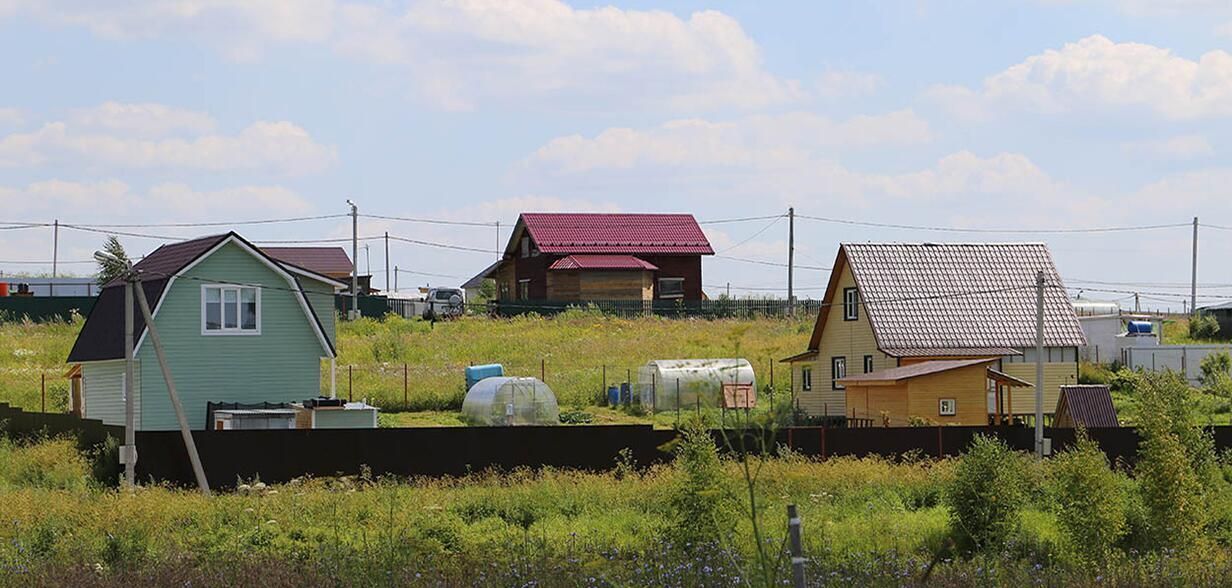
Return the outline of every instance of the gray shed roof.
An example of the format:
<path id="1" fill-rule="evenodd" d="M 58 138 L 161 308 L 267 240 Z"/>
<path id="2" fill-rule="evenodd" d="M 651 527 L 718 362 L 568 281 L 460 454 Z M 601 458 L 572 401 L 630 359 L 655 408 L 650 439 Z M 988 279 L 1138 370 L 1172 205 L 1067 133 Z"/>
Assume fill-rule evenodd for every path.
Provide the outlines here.
<path id="1" fill-rule="evenodd" d="M 913 349 L 1023 348 L 1035 345 L 1036 299 L 1036 272 L 1042 270 L 1050 287 L 1045 290 L 1045 345 L 1052 347 L 1084 346 L 1086 340 L 1046 245 L 1039 243 L 849 243 L 841 245 L 834 272 L 849 263 L 880 349 L 901 352 Z M 826 298 L 840 304 L 841 297 L 830 297 Z M 821 334 L 815 331 L 813 349 Z"/>

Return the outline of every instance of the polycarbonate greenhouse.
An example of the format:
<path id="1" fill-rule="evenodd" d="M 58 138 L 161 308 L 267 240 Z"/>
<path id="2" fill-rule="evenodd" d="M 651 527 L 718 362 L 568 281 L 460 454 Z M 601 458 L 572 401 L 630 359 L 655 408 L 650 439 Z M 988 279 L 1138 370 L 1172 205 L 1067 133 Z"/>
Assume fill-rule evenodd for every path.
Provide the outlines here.
<path id="1" fill-rule="evenodd" d="M 462 407 L 462 419 L 470 425 L 485 426 L 552 425 L 559 423 L 559 409 L 555 395 L 545 383 L 534 377 L 492 377 L 479 380 L 466 394 Z"/>
<path id="2" fill-rule="evenodd" d="M 684 359 L 680 360 L 652 360 L 638 370 L 638 393 L 643 406 L 653 406 L 657 411 L 696 408 L 715 408 L 721 406 L 723 385 L 746 385 L 756 389 L 755 374 L 752 366 L 746 359 Z"/>

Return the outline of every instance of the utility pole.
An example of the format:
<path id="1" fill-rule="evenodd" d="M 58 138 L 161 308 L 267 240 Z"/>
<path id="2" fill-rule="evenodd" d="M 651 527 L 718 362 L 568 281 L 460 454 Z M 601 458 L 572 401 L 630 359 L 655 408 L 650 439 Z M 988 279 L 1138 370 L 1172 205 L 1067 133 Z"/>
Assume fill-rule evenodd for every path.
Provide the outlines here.
<path id="1" fill-rule="evenodd" d="M 1199 219 L 1195 216 L 1193 219 L 1192 256 L 1191 293 L 1189 311 L 1196 314 L 1197 310 L 1196 299 L 1198 256 L 1198 241 Z"/>
<path id="2" fill-rule="evenodd" d="M 1044 377 L 1044 301 L 1045 275 L 1041 269 L 1037 273 L 1036 286 L 1037 304 L 1036 327 L 1036 343 L 1035 420 L 1035 446 L 1037 458 L 1042 458 L 1044 453 L 1043 409 L 1044 397 L 1043 381 Z"/>
<path id="3" fill-rule="evenodd" d="M 384 243 L 385 247 L 384 254 L 386 285 L 386 292 L 390 291 L 391 278 L 389 268 L 389 239 L 388 230 L 384 234 Z"/>
<path id="4" fill-rule="evenodd" d="M 130 266 L 125 277 L 125 301 L 124 320 L 125 338 L 124 342 L 125 360 L 124 398 L 125 402 L 125 442 L 120 454 L 125 467 L 125 481 L 127 489 L 131 490 L 135 489 L 135 466 L 137 459 L 135 441 L 135 408 L 134 385 L 135 377 L 134 354 L 134 275 Z"/>
<path id="5" fill-rule="evenodd" d="M 393 291 L 396 292 L 398 291 L 398 266 L 394 265 L 393 286 Z"/>
<path id="6" fill-rule="evenodd" d="M 209 485 L 204 473 L 194 440 L 176 390 L 174 381 L 168 365 L 147 299 L 141 286 L 140 274 L 134 274 L 133 278 L 137 300 L 145 322 L 145 327 L 156 355 L 176 415 L 187 452 L 200 489 L 204 495 L 209 496 L 210 492 Z"/>
<path id="7" fill-rule="evenodd" d="M 370 243 L 365 243 L 366 269 L 366 273 L 371 279 L 371 270 L 370 247 Z"/>
<path id="8" fill-rule="evenodd" d="M 353 320 L 359 317 L 358 304 L 358 276 L 357 272 L 358 254 L 357 225 L 357 206 L 349 199 L 345 200 L 350 207 L 350 214 L 352 217 L 352 230 L 353 234 L 352 245 L 352 261 L 351 292 L 352 304 L 348 314 L 348 318 Z"/>
<path id="9" fill-rule="evenodd" d="M 500 224 L 499 220 L 495 222 L 496 234 L 496 247 L 495 249 L 498 262 L 502 256 L 501 245 Z"/>
<path id="10" fill-rule="evenodd" d="M 787 287 L 788 309 L 788 315 L 794 317 L 795 302 L 794 295 L 794 207 L 789 207 L 788 213 L 789 221 L 789 236 Z"/>
<path id="11" fill-rule="evenodd" d="M 59 228 L 58 219 L 53 220 L 53 249 L 52 272 L 52 279 L 49 284 L 49 296 L 54 296 L 55 281 L 58 276 L 58 238 Z"/>
<path id="12" fill-rule="evenodd" d="M 730 282 L 726 282 L 726 296 L 729 300 L 731 298 L 730 293 Z"/>

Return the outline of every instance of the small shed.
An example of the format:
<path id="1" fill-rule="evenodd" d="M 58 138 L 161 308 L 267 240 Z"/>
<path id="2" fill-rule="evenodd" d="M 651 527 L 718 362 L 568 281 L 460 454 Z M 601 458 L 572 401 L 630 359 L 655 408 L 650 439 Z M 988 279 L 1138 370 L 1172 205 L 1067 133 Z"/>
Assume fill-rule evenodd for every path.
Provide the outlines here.
<path id="1" fill-rule="evenodd" d="M 478 381 L 467 393 L 462 405 L 462 419 L 470 425 L 487 426 L 551 425 L 559 423 L 559 409 L 555 395 L 545 383 L 534 377 L 490 377 Z"/>
<path id="2" fill-rule="evenodd" d="M 1114 428 L 1120 426 L 1115 407 L 1112 399 L 1110 387 L 1106 385 L 1065 385 L 1060 387 L 1060 394 L 1052 426 L 1059 428 L 1073 428 L 1080 426 L 1087 428 Z"/>
<path id="3" fill-rule="evenodd" d="M 706 408 L 719 408 L 725 406 L 725 398 L 730 397 L 755 405 L 755 393 L 751 396 L 747 393 L 756 389 L 755 373 L 752 366 L 746 359 L 729 358 L 725 359 L 692 359 L 652 360 L 640 368 L 638 374 L 638 394 L 643 406 L 654 406 L 655 410 L 689 409 L 699 406 Z"/>
<path id="4" fill-rule="evenodd" d="M 294 404 L 296 429 L 331 429 L 374 428 L 378 426 L 378 408 L 363 401 L 357 402 L 345 402 L 340 399 L 321 397 Z"/>

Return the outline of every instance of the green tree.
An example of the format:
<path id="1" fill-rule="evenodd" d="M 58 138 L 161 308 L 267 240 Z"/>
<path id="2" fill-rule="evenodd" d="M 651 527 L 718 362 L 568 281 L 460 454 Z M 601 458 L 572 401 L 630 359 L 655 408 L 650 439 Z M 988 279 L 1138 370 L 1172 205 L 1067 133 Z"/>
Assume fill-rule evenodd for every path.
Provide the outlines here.
<path id="1" fill-rule="evenodd" d="M 1218 321 L 1212 316 L 1208 314 L 1196 314 L 1190 318 L 1188 325 L 1188 333 L 1190 339 L 1199 340 L 1209 340 L 1214 339 L 1218 336 L 1220 329 Z"/>
<path id="2" fill-rule="evenodd" d="M 1201 362 L 1200 367 L 1202 374 L 1202 382 L 1206 391 L 1211 394 L 1227 398 L 1232 396 L 1232 356 L 1225 352 L 1220 352 L 1206 356 Z"/>
<path id="3" fill-rule="evenodd" d="M 1111 470 L 1106 456 L 1096 443 L 1089 438 L 1083 430 L 1079 430 L 1076 444 L 1052 460 L 1051 487 L 1059 523 L 1069 550 L 1080 564 L 1103 565 L 1114 545 L 1126 533 L 1127 505 L 1123 481 Z"/>
<path id="4" fill-rule="evenodd" d="M 102 251 L 112 258 L 97 258 L 97 268 L 96 280 L 100 285 L 104 285 L 125 275 L 129 263 L 129 259 L 124 248 L 116 236 L 110 234 L 104 242 Z"/>
<path id="5" fill-rule="evenodd" d="M 1027 473 L 1022 457 L 1011 450 L 1002 441 L 978 434 L 958 464 L 953 478 L 946 490 L 946 503 L 951 514 L 951 531 L 960 542 L 977 551 L 994 550 L 1002 546 L 1018 530 L 1020 523 L 1020 510 L 1027 499 Z"/>

